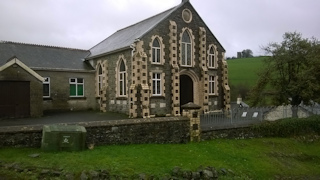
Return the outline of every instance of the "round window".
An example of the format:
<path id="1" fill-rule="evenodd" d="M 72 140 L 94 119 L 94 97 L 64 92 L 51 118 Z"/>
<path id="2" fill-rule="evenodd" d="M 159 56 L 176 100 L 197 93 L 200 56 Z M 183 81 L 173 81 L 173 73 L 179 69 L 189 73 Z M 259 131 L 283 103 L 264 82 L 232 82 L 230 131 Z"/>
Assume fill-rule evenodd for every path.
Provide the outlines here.
<path id="1" fill-rule="evenodd" d="M 182 13 L 183 20 L 188 23 L 192 21 L 192 14 L 190 10 L 188 9 L 184 9 Z"/>

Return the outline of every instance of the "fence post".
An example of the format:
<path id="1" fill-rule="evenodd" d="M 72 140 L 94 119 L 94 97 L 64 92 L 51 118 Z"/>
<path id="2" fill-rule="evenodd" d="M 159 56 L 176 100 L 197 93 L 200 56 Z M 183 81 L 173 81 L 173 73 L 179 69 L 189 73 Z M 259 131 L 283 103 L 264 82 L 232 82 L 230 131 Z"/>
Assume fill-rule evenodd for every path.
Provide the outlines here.
<path id="1" fill-rule="evenodd" d="M 233 113 L 231 108 L 230 110 L 230 114 L 231 120 L 230 118 L 231 121 L 231 125 L 233 122 L 232 123 L 233 117 Z"/>

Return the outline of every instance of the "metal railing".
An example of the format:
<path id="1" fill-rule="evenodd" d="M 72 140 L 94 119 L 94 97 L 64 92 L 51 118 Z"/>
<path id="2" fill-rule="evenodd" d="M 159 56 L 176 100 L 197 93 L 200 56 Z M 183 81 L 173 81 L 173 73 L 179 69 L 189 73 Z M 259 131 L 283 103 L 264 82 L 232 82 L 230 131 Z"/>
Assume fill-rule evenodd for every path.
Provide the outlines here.
<path id="1" fill-rule="evenodd" d="M 235 128 L 240 127 L 247 127 L 253 124 L 261 123 L 263 120 L 263 113 L 264 113 L 266 109 L 248 108 L 237 108 L 239 109 L 235 109 L 228 111 L 219 111 L 206 113 L 201 115 L 200 118 L 200 122 L 202 130 L 219 129 Z"/>
<path id="2" fill-rule="evenodd" d="M 223 110 L 206 113 L 201 115 L 200 118 L 201 130 L 207 130 L 224 129 L 242 127 L 247 127 L 253 124 L 261 123 L 265 120 L 272 121 L 284 118 L 289 118 L 293 116 L 292 110 L 292 106 L 280 106 L 276 107 L 269 107 L 247 108 L 236 108 L 229 111 L 223 111 Z M 320 107 L 317 103 L 316 105 L 310 106 L 301 105 L 297 107 L 298 115 L 299 118 L 307 117 L 313 115 L 320 115 Z"/>

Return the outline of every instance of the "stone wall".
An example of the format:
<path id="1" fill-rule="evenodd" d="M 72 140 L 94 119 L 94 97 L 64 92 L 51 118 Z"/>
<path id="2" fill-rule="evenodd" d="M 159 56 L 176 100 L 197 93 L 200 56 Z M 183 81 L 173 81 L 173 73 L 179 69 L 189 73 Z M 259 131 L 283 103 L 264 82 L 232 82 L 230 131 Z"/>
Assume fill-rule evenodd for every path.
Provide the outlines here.
<path id="1" fill-rule="evenodd" d="M 246 139 L 262 137 L 259 133 L 255 132 L 254 133 L 250 127 L 245 127 L 243 128 L 224 129 L 218 130 L 202 131 L 201 134 L 201 140 L 206 141 L 204 140 L 222 139 Z"/>
<path id="2" fill-rule="evenodd" d="M 190 139 L 190 122 L 188 118 L 184 117 L 166 117 L 162 118 L 142 119 L 133 119 L 121 120 L 107 121 L 83 123 L 76 124 L 86 127 L 87 132 L 86 141 L 86 145 L 104 145 L 127 144 L 166 143 L 187 143 Z M 41 147 L 42 131 L 42 126 L 38 126 L 12 127 L 0 127 L 0 147 L 8 146 L 15 147 Z"/>
<path id="3" fill-rule="evenodd" d="M 286 106 L 278 106 L 273 108 L 268 112 L 265 114 L 264 115 L 264 120 L 270 121 L 274 121 L 285 118 L 289 118 L 293 117 L 292 108 L 291 104 Z M 311 112 L 309 112 L 305 109 L 299 106 L 297 108 L 297 114 L 299 118 L 303 118 L 308 117 L 310 116 Z"/>
<path id="4" fill-rule="evenodd" d="M 95 93 L 95 82 L 94 80 L 95 76 L 95 72 L 74 72 L 52 71 L 43 71 L 37 70 L 36 72 L 43 77 L 50 77 L 50 98 L 43 98 L 43 111 L 60 111 L 83 110 L 96 110 L 98 107 L 96 100 Z M 84 97 L 70 97 L 70 86 L 69 79 L 72 78 L 84 78 Z"/>

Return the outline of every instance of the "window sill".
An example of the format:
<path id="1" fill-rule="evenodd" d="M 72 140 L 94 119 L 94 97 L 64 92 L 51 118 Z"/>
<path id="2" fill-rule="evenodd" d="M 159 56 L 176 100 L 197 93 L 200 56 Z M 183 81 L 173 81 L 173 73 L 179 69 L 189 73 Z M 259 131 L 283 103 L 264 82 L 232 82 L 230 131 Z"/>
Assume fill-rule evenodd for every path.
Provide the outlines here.
<path id="1" fill-rule="evenodd" d="M 161 95 L 152 95 L 151 98 L 158 99 L 165 99 L 165 96 Z"/>
<path id="2" fill-rule="evenodd" d="M 127 100 L 129 98 L 127 97 L 116 97 L 116 100 Z"/>
<path id="3" fill-rule="evenodd" d="M 217 97 L 219 95 L 217 94 L 209 94 L 209 97 Z"/>
<path id="4" fill-rule="evenodd" d="M 53 99 L 50 97 L 43 97 L 44 102 L 45 101 L 49 101 Z"/>
<path id="5" fill-rule="evenodd" d="M 153 65 L 157 65 L 162 66 L 164 64 L 162 63 L 150 63 Z"/>
<path id="6" fill-rule="evenodd" d="M 192 65 L 180 65 L 180 67 L 190 68 L 194 68 L 193 67 Z"/>
<path id="7" fill-rule="evenodd" d="M 69 100 L 86 100 L 88 98 L 84 97 L 69 97 Z"/>

